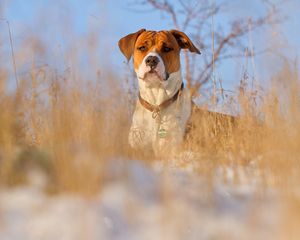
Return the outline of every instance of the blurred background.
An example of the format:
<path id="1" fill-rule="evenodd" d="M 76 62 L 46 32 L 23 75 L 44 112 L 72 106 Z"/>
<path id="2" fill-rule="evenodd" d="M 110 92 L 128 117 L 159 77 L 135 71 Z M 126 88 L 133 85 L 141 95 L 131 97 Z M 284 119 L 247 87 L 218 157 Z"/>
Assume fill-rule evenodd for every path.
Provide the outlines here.
<path id="1" fill-rule="evenodd" d="M 204 54 L 201 56 L 192 56 L 197 62 L 196 70 L 190 69 L 193 78 L 199 78 L 198 73 L 202 73 L 205 65 L 209 64 L 212 53 L 212 32 L 214 32 L 214 47 L 216 51 L 224 39 L 234 33 L 238 33 L 227 42 L 216 59 L 216 67 L 215 72 L 216 78 L 221 78 L 225 90 L 234 90 L 246 68 L 250 78 L 257 78 L 263 85 L 272 75 L 277 74 L 281 65 L 285 60 L 291 62 L 296 60 L 299 53 L 299 43 L 300 33 L 296 30 L 299 26 L 299 2 L 295 0 L 286 1 L 282 0 L 228 1 L 121 1 L 32 1 L 27 2 L 2 0 L 1 5 L 1 55 L 9 59 L 10 53 L 8 30 L 5 20 L 9 20 L 13 37 L 14 47 L 17 53 L 22 49 L 28 51 L 33 43 L 29 39 L 36 39 L 35 44 L 40 47 L 40 52 L 17 60 L 18 74 L 22 74 L 34 61 L 37 66 L 47 65 L 62 71 L 71 66 L 68 57 L 71 53 L 80 55 L 81 64 L 88 64 L 88 47 L 97 48 L 95 55 L 99 69 L 108 69 L 121 78 L 126 72 L 125 60 L 118 49 L 117 42 L 122 37 L 143 28 L 157 30 L 178 28 L 190 35 Z M 206 73 L 200 78 L 193 81 L 211 82 L 205 78 L 211 74 Z M 251 63 L 252 53 L 255 64 Z M 7 68 L 12 67 L 8 61 Z M 48 47 L 42 50 L 43 44 Z M 176 14 L 176 18 L 172 17 L 172 13 Z"/>
<path id="2" fill-rule="evenodd" d="M 0 240 L 31 239 L 253 239 L 299 239 L 300 193 L 299 185 L 300 127 L 299 77 L 300 31 L 300 2 L 296 0 L 185 0 L 72 1 L 44 0 L 0 0 Z M 202 108 L 239 116 L 240 123 L 234 130 L 229 126 L 225 133 L 211 134 L 218 127 L 211 118 L 199 119 L 202 129 L 195 133 L 200 141 L 189 142 L 188 147 L 172 159 L 158 159 L 150 155 L 132 152 L 127 143 L 127 137 L 138 91 L 137 83 L 131 63 L 127 63 L 117 46 L 120 38 L 142 28 L 151 30 L 176 29 L 184 31 L 201 51 L 201 56 L 182 50 L 181 57 L 183 79 L 193 95 L 193 100 Z"/>

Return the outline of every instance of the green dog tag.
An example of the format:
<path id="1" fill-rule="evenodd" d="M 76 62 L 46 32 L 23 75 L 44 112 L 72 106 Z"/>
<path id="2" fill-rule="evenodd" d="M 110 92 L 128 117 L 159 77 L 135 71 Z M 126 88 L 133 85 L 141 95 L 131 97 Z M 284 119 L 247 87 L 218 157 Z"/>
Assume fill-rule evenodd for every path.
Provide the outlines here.
<path id="1" fill-rule="evenodd" d="M 162 128 L 158 130 L 158 136 L 161 138 L 165 138 L 167 135 L 167 131 L 164 129 Z"/>

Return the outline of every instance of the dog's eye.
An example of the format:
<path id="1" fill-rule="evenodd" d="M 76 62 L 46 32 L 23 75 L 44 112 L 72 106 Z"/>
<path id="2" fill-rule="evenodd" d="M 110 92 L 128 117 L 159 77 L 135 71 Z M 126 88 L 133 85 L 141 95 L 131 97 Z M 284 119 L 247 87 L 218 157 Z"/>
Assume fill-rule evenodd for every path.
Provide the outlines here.
<path id="1" fill-rule="evenodd" d="M 162 52 L 169 52 L 173 50 L 174 49 L 164 46 L 162 50 L 164 51 Z"/>
<path id="2" fill-rule="evenodd" d="M 146 47 L 145 46 L 141 46 L 137 48 L 139 49 L 137 50 L 143 51 L 141 52 L 146 51 Z"/>

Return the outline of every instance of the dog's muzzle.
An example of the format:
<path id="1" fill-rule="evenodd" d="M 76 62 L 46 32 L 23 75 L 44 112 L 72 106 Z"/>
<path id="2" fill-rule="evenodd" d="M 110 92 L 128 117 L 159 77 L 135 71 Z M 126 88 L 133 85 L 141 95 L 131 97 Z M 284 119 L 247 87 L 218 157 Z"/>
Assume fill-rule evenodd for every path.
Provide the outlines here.
<path id="1" fill-rule="evenodd" d="M 153 86 L 161 84 L 161 82 L 168 80 L 169 76 L 169 74 L 165 71 L 165 67 L 163 61 L 159 55 L 155 52 L 151 52 L 143 59 L 142 63 L 137 71 L 138 78 L 146 82 L 149 86 Z"/>

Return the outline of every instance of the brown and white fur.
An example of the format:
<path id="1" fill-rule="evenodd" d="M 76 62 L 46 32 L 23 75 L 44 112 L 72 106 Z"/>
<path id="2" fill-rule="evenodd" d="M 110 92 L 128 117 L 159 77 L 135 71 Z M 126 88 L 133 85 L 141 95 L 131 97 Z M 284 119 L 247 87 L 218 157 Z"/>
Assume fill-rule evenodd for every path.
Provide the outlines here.
<path id="1" fill-rule="evenodd" d="M 181 145 L 185 132 L 186 125 L 191 113 L 191 99 L 189 90 L 185 88 L 181 89 L 182 82 L 183 82 L 180 65 L 180 49 L 188 49 L 192 52 L 200 54 L 200 52 L 186 35 L 182 32 L 176 30 L 164 31 L 148 31 L 142 29 L 137 32 L 128 35 L 120 39 L 119 43 L 120 51 L 124 54 L 128 61 L 133 57 L 134 67 L 138 80 L 140 96 L 144 100 L 154 106 L 158 106 L 171 98 L 179 91 L 177 99 L 165 108 L 161 109 L 160 116 L 155 117 L 152 112 L 145 108 L 138 99 L 137 101 L 129 134 L 129 143 L 134 149 L 153 150 L 156 155 L 163 153 L 167 154 L 174 153 Z M 163 137 L 158 133 L 163 130 Z"/>

